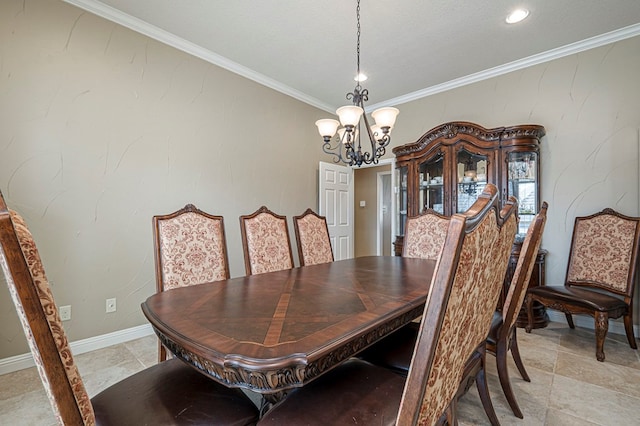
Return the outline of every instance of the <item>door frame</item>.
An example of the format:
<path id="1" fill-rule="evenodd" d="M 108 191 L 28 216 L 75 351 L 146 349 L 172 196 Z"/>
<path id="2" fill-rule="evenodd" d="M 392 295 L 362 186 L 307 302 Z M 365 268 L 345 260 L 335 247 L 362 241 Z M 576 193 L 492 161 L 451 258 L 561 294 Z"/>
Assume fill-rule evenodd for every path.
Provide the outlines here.
<path id="1" fill-rule="evenodd" d="M 383 176 L 389 176 L 391 180 L 390 183 L 390 191 L 389 195 L 391 199 L 390 214 L 391 215 L 390 234 L 390 241 L 393 241 L 392 234 L 393 236 L 393 188 L 393 176 L 392 170 L 381 172 L 377 172 L 377 224 L 376 247 L 376 252 L 379 257 L 384 254 L 383 240 L 384 241 L 383 235 L 384 231 L 383 214 L 382 210 L 384 198 L 383 195 Z M 393 253 L 392 245 L 391 243 L 390 252 Z"/>
<path id="2" fill-rule="evenodd" d="M 376 164 L 370 164 L 366 165 L 364 164 L 360 167 L 361 169 L 381 166 L 390 165 L 391 181 L 391 240 L 393 244 L 393 235 L 395 227 L 395 208 L 396 200 L 394 187 L 395 177 L 395 157 L 382 159 Z M 380 207 L 379 207 L 381 195 L 381 188 L 379 179 L 377 176 L 377 198 L 376 233 L 376 254 L 381 255 L 380 247 L 382 238 L 381 235 L 381 228 Z M 355 240 L 355 222 L 354 224 L 354 242 Z M 355 204 L 355 198 L 354 201 L 354 209 L 358 207 Z M 393 255 L 393 247 L 391 252 Z M 381 173 L 388 173 L 386 172 L 378 172 Z"/>

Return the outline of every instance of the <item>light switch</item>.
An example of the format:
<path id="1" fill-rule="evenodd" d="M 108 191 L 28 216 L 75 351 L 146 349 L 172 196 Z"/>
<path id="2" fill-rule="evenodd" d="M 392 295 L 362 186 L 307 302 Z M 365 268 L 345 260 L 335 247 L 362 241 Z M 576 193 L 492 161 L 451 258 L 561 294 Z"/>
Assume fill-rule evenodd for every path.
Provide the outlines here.
<path id="1" fill-rule="evenodd" d="M 362 200 L 359 203 L 360 207 L 366 207 L 366 201 Z"/>

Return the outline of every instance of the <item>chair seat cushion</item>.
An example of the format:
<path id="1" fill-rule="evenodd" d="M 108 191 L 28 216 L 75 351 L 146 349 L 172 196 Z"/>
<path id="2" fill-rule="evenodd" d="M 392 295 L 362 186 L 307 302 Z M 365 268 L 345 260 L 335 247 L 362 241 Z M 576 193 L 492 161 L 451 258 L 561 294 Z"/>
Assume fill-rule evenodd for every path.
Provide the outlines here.
<path id="1" fill-rule="evenodd" d="M 282 401 L 264 415 L 257 425 L 348 425 L 395 425 L 405 383 L 404 378 L 391 371 L 358 359 L 351 359 L 305 386 L 293 391 Z"/>
<path id="2" fill-rule="evenodd" d="M 417 339 L 420 324 L 415 322 L 411 322 L 373 345 L 361 353 L 358 357 L 367 361 L 373 364 L 392 369 L 406 376 L 408 372 Z"/>
<path id="3" fill-rule="evenodd" d="M 241 390 L 228 388 L 208 378 L 180 360 L 175 358 L 155 365 L 129 377 L 104 390 L 91 399 L 95 413 L 97 425 L 139 426 L 144 425 L 252 425 L 257 421 L 259 413 L 257 408 Z"/>
<path id="4" fill-rule="evenodd" d="M 618 310 L 620 309 L 624 310 L 628 308 L 623 300 L 615 296 L 577 287 L 555 286 L 540 286 L 529 289 L 528 293 L 535 296 L 546 299 L 554 299 L 560 302 L 593 310 L 605 312 Z"/>

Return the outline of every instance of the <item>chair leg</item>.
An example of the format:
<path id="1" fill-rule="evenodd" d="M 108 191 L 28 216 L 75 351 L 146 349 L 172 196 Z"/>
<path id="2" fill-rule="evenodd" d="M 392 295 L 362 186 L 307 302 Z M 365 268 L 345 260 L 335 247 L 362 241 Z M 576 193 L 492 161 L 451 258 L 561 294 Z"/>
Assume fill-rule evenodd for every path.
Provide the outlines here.
<path id="1" fill-rule="evenodd" d="M 630 313 L 624 316 L 624 324 L 627 337 L 629 343 L 631 348 L 633 349 L 637 349 L 637 345 L 633 330 L 632 316 L 632 312 L 628 312 Z"/>
<path id="2" fill-rule="evenodd" d="M 572 314 L 568 313 L 565 312 L 565 316 L 568 324 L 571 329 L 575 329 L 575 326 L 572 318 Z"/>
<path id="3" fill-rule="evenodd" d="M 517 403 L 511 386 L 508 372 L 507 357 L 508 348 L 506 342 L 499 341 L 496 346 L 496 358 L 498 375 L 503 392 L 515 416 L 522 419 L 523 415 Z"/>
<path id="4" fill-rule="evenodd" d="M 445 411 L 444 416 L 445 421 L 444 424 L 450 426 L 458 426 L 457 413 L 457 399 L 455 396 Z"/>
<path id="5" fill-rule="evenodd" d="M 525 301 L 524 302 L 526 306 L 527 314 L 527 324 L 525 327 L 525 331 L 530 334 L 533 327 L 533 299 L 528 293 L 525 297 Z"/>
<path id="6" fill-rule="evenodd" d="M 478 392 L 484 409 L 489 419 L 492 426 L 499 426 L 500 424 L 491 401 L 487 383 L 486 379 L 485 370 L 486 358 L 483 353 L 481 361 L 481 365 L 475 379 Z"/>
<path id="7" fill-rule="evenodd" d="M 603 362 L 605 359 L 604 349 L 603 351 L 605 339 L 608 331 L 608 314 L 605 312 L 596 311 L 595 316 L 595 323 L 596 345 L 596 357 L 598 361 Z"/>
<path id="8" fill-rule="evenodd" d="M 158 341 L 158 362 L 160 363 L 166 360 L 167 356 L 166 352 L 166 348 L 164 347 L 160 341 Z"/>
<path id="9" fill-rule="evenodd" d="M 519 349 L 517 341 L 516 330 L 518 330 L 514 327 L 512 336 L 510 342 L 510 347 L 511 353 L 517 368 L 521 376 L 526 382 L 531 382 L 530 378 L 527 373 L 519 353 Z"/>

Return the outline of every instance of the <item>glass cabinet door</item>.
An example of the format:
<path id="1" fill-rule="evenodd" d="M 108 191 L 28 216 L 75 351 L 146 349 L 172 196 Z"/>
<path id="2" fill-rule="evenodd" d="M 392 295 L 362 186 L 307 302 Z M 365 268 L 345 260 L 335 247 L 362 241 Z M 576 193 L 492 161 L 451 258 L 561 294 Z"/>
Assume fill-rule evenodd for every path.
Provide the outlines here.
<path id="1" fill-rule="evenodd" d="M 456 213 L 462 213 L 469 209 L 484 189 L 488 180 L 487 171 L 487 156 L 472 153 L 463 148 L 457 154 L 457 177 L 457 202 Z"/>
<path id="2" fill-rule="evenodd" d="M 507 162 L 508 168 L 507 195 L 516 197 L 519 205 L 518 213 L 520 218 L 518 232 L 519 236 L 526 234 L 530 224 L 538 210 L 539 203 L 538 188 L 538 154 L 534 152 L 509 152 Z"/>
<path id="3" fill-rule="evenodd" d="M 437 156 L 419 165 L 419 212 L 421 213 L 430 208 L 439 213 L 444 215 L 444 182 L 443 155 L 439 154 Z"/>
<path id="4" fill-rule="evenodd" d="M 408 202 L 408 181 L 407 183 L 408 175 L 408 166 L 401 167 L 398 167 L 396 175 L 396 181 L 395 185 L 396 189 L 396 203 L 398 215 L 396 223 L 397 228 L 396 231 L 396 235 L 404 235 L 405 224 L 407 216 Z"/>

